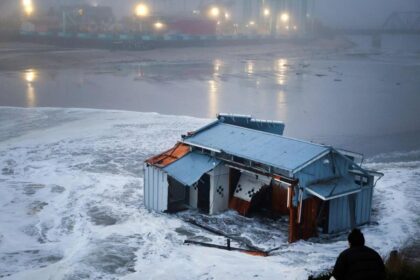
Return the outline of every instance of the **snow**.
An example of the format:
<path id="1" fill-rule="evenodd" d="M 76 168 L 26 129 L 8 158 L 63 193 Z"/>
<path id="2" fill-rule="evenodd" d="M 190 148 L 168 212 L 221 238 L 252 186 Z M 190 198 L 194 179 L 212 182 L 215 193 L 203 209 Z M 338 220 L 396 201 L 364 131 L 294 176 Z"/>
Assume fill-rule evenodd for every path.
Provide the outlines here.
<path id="1" fill-rule="evenodd" d="M 145 158 L 172 146 L 182 134 L 208 123 L 209 119 L 121 111 L 45 108 L 29 109 L 0 107 L 0 278 L 11 279 L 169 279 L 241 279 L 306 279 L 308 275 L 330 269 L 337 256 L 347 245 L 345 234 L 334 238 L 303 241 L 288 245 L 279 234 L 267 235 L 244 233 L 251 242 L 257 243 L 262 240 L 268 246 L 281 247 L 269 257 L 256 257 L 237 252 L 183 245 L 183 241 L 191 236 L 218 243 L 225 242 L 220 238 L 182 221 L 179 215 L 160 214 L 148 211 L 143 204 L 143 179 L 142 163 Z M 418 218 L 420 197 L 416 190 L 420 174 L 419 152 L 413 151 L 409 157 L 402 154 L 389 154 L 373 158 L 366 166 L 379 169 L 386 174 L 377 184 L 374 194 L 373 223 L 362 228 L 368 244 L 385 256 L 390 250 L 401 247 L 419 232 Z M 211 220 L 216 223 L 232 219 L 233 213 L 229 212 Z M 270 231 L 262 228 L 264 234 Z"/>

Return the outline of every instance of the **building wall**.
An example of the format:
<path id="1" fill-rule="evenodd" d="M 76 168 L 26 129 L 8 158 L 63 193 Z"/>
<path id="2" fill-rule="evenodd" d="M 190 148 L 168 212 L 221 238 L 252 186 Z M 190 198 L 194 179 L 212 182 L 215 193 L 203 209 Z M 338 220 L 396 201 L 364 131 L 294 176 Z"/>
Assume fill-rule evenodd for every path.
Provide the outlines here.
<path id="1" fill-rule="evenodd" d="M 229 199 L 229 168 L 222 164 L 218 166 L 210 172 L 210 201 L 209 214 L 216 214 L 224 211 L 228 209 Z"/>
<path id="2" fill-rule="evenodd" d="M 355 214 L 354 222 L 352 222 L 352 213 L 351 200 L 351 196 L 347 196 L 338 198 L 330 201 L 329 208 L 329 214 L 328 233 L 335 233 L 344 231 L 353 227 L 362 225 L 368 223 L 370 220 L 372 201 L 373 187 L 365 187 L 362 191 L 358 193 L 353 195 L 355 200 L 354 216 Z"/>
<path id="3" fill-rule="evenodd" d="M 194 186 L 193 187 L 189 187 L 189 205 L 193 208 L 197 208 L 198 204 L 198 187 Z"/>
<path id="4" fill-rule="evenodd" d="M 361 225 L 369 222 L 371 213 L 373 188 L 370 181 L 370 186 L 365 187 L 360 193 L 335 199 L 329 201 L 328 228 L 328 233 L 334 233 L 343 231 L 355 226 Z M 299 179 L 299 185 L 304 188 L 315 181 L 340 176 L 347 174 L 349 167 L 349 162 L 334 153 L 330 153 L 305 168 L 298 173 L 296 177 Z M 303 197 L 304 200 L 313 196 L 306 192 L 305 191 Z M 295 195 L 294 200 L 294 205 L 297 206 L 298 202 L 298 195 Z M 296 194 L 299 193 L 295 189 Z"/>
<path id="5" fill-rule="evenodd" d="M 146 208 L 152 210 L 162 212 L 167 210 L 168 206 L 168 184 L 167 177 L 166 173 L 162 170 L 151 165 L 144 164 L 144 203 Z"/>
<path id="6" fill-rule="evenodd" d="M 323 157 L 298 172 L 295 178 L 299 179 L 299 184 L 302 188 L 306 188 L 309 185 L 315 181 L 336 177 L 342 175 L 347 174 L 349 167 L 349 163 L 343 158 L 332 153 L 329 153 Z M 303 200 L 312 196 L 305 192 L 304 192 Z M 297 194 L 294 198 L 294 203 L 296 207 L 297 204 Z M 298 194 L 298 190 L 295 190 L 295 193 Z"/>

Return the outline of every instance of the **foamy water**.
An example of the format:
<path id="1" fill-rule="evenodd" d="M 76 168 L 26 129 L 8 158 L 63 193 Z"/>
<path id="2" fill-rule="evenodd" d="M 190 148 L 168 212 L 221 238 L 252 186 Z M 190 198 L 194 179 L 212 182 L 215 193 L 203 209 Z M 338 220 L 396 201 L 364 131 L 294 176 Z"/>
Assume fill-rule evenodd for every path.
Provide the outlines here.
<path id="1" fill-rule="evenodd" d="M 180 279 L 306 279 L 308 275 L 328 269 L 332 266 L 338 253 L 346 248 L 346 235 L 327 240 L 301 241 L 288 246 L 280 235 L 263 228 L 246 236 L 252 243 L 281 247 L 266 258 L 249 256 L 241 253 L 183 245 L 185 239 L 194 235 L 218 244 L 224 240 L 185 223 L 175 215 L 159 214 L 145 210 L 143 202 L 143 178 L 142 163 L 145 158 L 169 147 L 184 133 L 202 126 L 211 120 L 205 119 L 133 112 L 73 109 L 24 109 L 0 107 L 0 276 L 9 279 L 83 279 L 99 277 L 103 279 Z M 374 194 L 372 223 L 362 228 L 368 243 L 384 256 L 391 250 L 399 248 L 420 232 L 418 219 L 420 206 L 418 191 L 420 172 L 419 151 L 408 154 L 384 154 L 369 160 L 366 166 L 378 169 L 386 174 L 377 184 Z M 224 219 L 232 218 L 233 213 L 226 213 Z"/>

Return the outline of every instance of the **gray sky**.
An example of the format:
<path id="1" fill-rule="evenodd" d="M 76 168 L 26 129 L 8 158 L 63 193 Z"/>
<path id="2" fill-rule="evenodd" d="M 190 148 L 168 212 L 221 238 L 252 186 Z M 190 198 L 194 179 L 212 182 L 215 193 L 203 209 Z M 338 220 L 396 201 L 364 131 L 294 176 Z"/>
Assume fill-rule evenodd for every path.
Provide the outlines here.
<path id="1" fill-rule="evenodd" d="M 314 1 L 315 5 L 314 14 L 326 24 L 331 27 L 350 27 L 361 28 L 366 27 L 371 28 L 380 27 L 387 17 L 394 11 L 420 11 L 420 0 L 309 0 Z M 112 6 L 117 16 L 127 15 L 131 13 L 136 3 L 141 2 L 141 0 L 32 0 L 37 5 L 48 6 L 52 3 L 70 4 L 84 1 L 91 4 L 98 4 Z M 201 3 L 210 3 L 213 1 L 207 0 L 150 0 L 147 2 L 164 3 L 169 4 L 172 12 L 177 13 L 181 11 L 185 8 L 189 10 L 195 9 Z M 13 7 L 17 8 L 18 4 L 21 0 L 0 0 L 0 15 L 9 14 Z M 241 3 L 242 0 L 235 0 Z M 235 14 L 231 16 L 235 19 Z"/>
<path id="2" fill-rule="evenodd" d="M 371 27 L 373 28 L 381 26 L 388 16 L 395 11 L 420 11 L 420 0 L 315 0 L 315 13 L 326 25 L 333 27 L 353 27 L 357 28 L 364 27 Z"/>

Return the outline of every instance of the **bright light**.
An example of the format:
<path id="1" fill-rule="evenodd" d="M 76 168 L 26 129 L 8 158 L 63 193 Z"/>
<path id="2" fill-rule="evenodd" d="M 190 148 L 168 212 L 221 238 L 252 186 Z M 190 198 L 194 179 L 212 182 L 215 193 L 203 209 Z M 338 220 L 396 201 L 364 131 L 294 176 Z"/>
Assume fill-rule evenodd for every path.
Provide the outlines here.
<path id="1" fill-rule="evenodd" d="M 146 4 L 141 3 L 136 6 L 135 11 L 136 16 L 141 17 L 147 17 L 149 14 L 150 13 L 149 8 Z"/>
<path id="2" fill-rule="evenodd" d="M 263 12 L 263 14 L 266 18 L 267 17 L 270 15 L 270 10 L 267 8 L 265 8 Z"/>
<path id="3" fill-rule="evenodd" d="M 154 23 L 154 25 L 155 29 L 159 30 L 163 29 L 165 25 L 163 23 L 158 21 L 159 22 Z"/>
<path id="4" fill-rule="evenodd" d="M 220 9 L 217 7 L 216 6 L 212 7 L 209 11 L 209 15 L 214 18 L 218 18 L 220 14 Z"/>
<path id="5" fill-rule="evenodd" d="M 27 69 L 29 70 L 25 71 L 24 76 L 25 80 L 29 83 L 31 83 L 35 81 L 37 77 L 37 73 L 36 70 L 32 69 Z"/>
<path id="6" fill-rule="evenodd" d="M 254 21 L 250 21 L 249 24 L 249 25 L 254 26 L 255 24 L 255 22 Z"/>
<path id="7" fill-rule="evenodd" d="M 27 16 L 29 16 L 33 14 L 34 8 L 32 0 L 22 0 L 22 4 L 24 12 Z"/>
<path id="8" fill-rule="evenodd" d="M 227 11 L 225 14 L 225 19 L 229 19 L 230 17 L 230 15 Z"/>
<path id="9" fill-rule="evenodd" d="M 280 19 L 281 17 L 281 21 L 285 23 L 289 21 L 290 18 L 288 13 L 282 13 Z"/>

